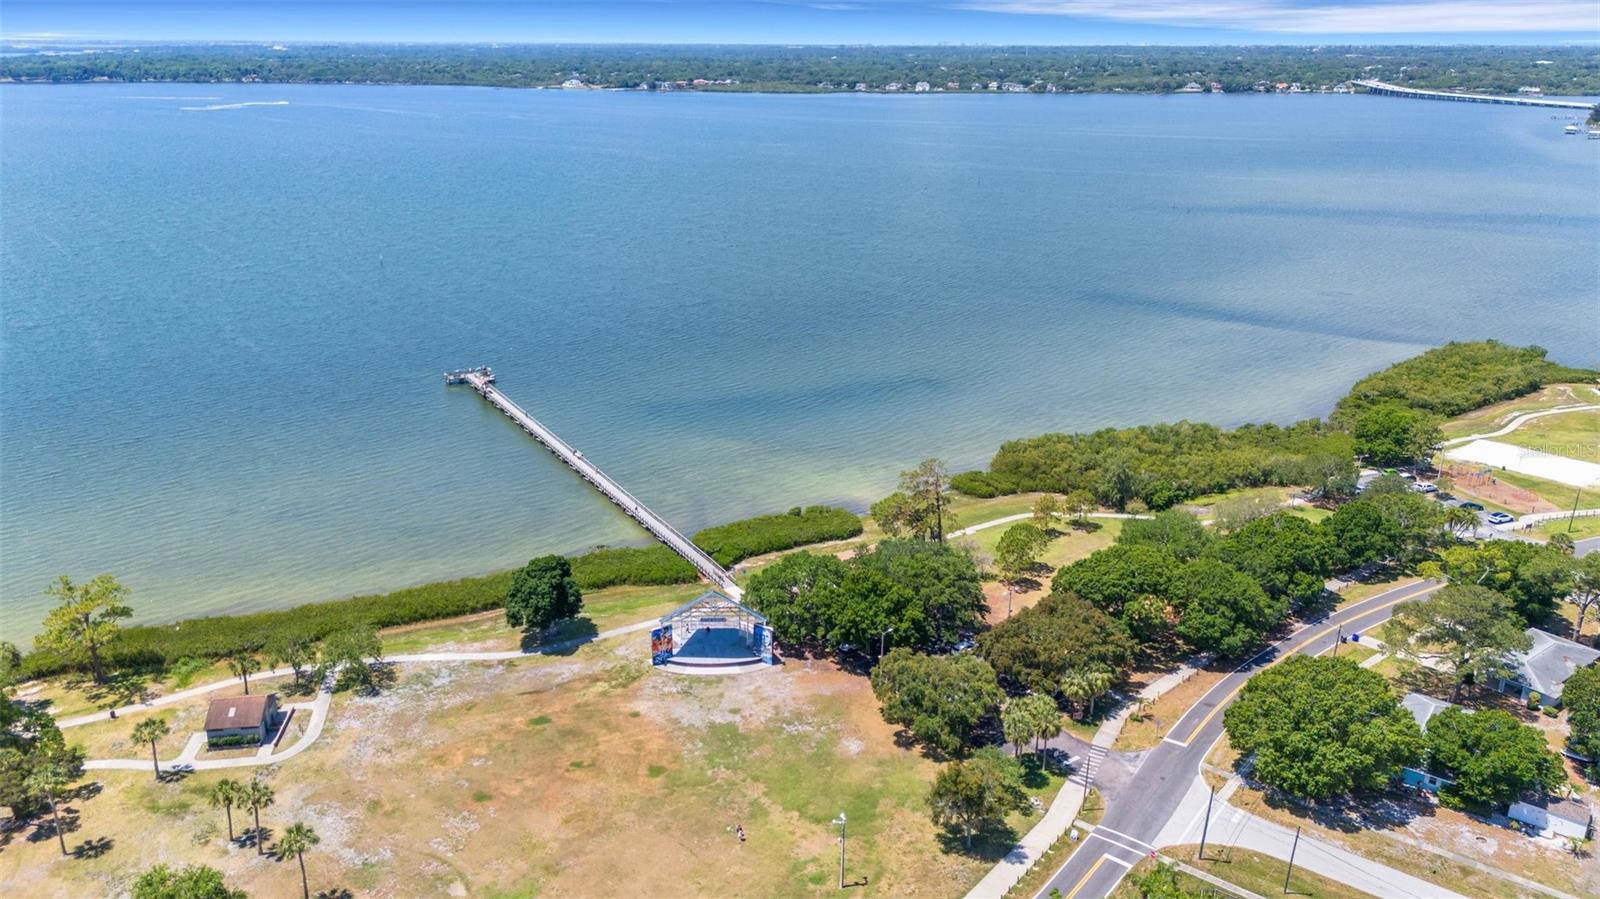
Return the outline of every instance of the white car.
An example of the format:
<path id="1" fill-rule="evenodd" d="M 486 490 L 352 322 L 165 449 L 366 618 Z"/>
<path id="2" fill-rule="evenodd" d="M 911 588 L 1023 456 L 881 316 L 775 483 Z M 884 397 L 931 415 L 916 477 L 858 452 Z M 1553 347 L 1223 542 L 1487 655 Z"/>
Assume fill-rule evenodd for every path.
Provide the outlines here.
<path id="1" fill-rule="evenodd" d="M 1412 489 L 1423 494 L 1430 494 L 1438 492 L 1437 486 L 1431 482 L 1418 480 L 1420 481 L 1415 482 Z"/>
<path id="2" fill-rule="evenodd" d="M 1489 524 L 1498 526 L 1510 524 L 1515 520 L 1513 516 L 1505 512 L 1497 511 L 1488 514 L 1485 519 Z"/>

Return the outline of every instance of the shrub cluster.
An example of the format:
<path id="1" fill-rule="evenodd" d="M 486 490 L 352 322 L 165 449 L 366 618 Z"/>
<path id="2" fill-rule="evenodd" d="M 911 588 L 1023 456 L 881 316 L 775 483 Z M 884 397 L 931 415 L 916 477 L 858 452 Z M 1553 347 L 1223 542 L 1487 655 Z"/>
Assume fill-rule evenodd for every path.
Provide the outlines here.
<path id="1" fill-rule="evenodd" d="M 242 652 L 260 651 L 269 638 L 318 641 L 332 633 L 355 627 L 384 628 L 469 614 L 503 607 L 514 573 L 507 572 L 427 584 L 386 593 L 306 604 L 289 609 L 191 619 L 172 624 L 125 627 L 104 651 L 109 666 L 119 669 L 164 669 L 186 660 L 214 660 Z M 705 530 L 694 536 L 697 543 L 725 565 L 756 554 L 858 535 L 863 531 L 859 518 L 846 510 L 815 505 L 783 514 L 762 516 Z M 597 549 L 571 559 L 572 575 L 582 590 L 592 590 L 621 585 L 664 585 L 693 582 L 698 576 L 693 566 L 660 544 L 647 547 Z M 22 677 L 48 676 L 78 667 L 77 662 L 48 651 L 36 651 L 24 657 Z"/>
<path id="2" fill-rule="evenodd" d="M 594 590 L 623 585 L 667 585 L 692 582 L 699 576 L 694 566 L 664 545 L 656 544 L 646 547 L 598 548 L 571 559 L 572 574 L 582 590 Z"/>
<path id="3" fill-rule="evenodd" d="M 218 659 L 240 652 L 259 651 L 269 638 L 320 640 L 333 632 L 363 626 L 382 628 L 485 611 L 503 606 L 513 573 L 507 572 L 411 587 L 388 593 L 306 604 L 292 608 L 228 616 L 216 616 L 185 620 L 171 624 L 136 626 L 123 629 L 106 648 L 106 657 L 113 669 L 162 669 L 186 658 Z M 35 651 L 23 659 L 24 676 L 35 677 L 58 673 L 76 666 L 52 653 Z"/>
<path id="4" fill-rule="evenodd" d="M 1208 424 L 1183 422 L 1069 434 L 1056 433 L 1006 442 L 992 460 L 989 472 L 967 472 L 953 477 L 952 486 L 967 494 L 983 497 L 1026 491 L 1070 492 L 1087 491 L 1101 504 L 1122 508 L 1135 498 L 1153 509 L 1162 509 L 1203 494 L 1248 487 L 1310 484 L 1316 486 L 1354 479 L 1354 452 L 1350 438 L 1318 421 L 1309 420 L 1286 427 L 1253 424 L 1226 431 Z"/>
<path id="5" fill-rule="evenodd" d="M 694 535 L 693 541 L 722 565 L 729 566 L 750 557 L 805 545 L 854 537 L 862 534 L 863 526 L 858 516 L 841 508 L 818 505 L 803 508 L 795 507 L 783 514 L 760 516 L 702 530 Z"/>
<path id="6" fill-rule="evenodd" d="M 1517 347 L 1490 340 L 1477 342 L 1453 342 L 1428 351 L 1359 380 L 1335 408 L 1329 419 L 1342 427 L 1352 427 L 1361 412 L 1375 405 L 1394 403 L 1446 417 L 1457 415 L 1489 404 L 1522 396 L 1550 383 L 1594 381 L 1600 372 L 1564 366 L 1546 359 L 1547 351 L 1537 346 Z"/>

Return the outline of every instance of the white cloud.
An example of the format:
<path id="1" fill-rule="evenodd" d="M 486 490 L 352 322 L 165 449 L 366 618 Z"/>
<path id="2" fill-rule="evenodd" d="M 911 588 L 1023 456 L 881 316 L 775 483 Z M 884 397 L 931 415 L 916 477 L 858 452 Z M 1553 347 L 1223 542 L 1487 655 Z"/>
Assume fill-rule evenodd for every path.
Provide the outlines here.
<path id="1" fill-rule="evenodd" d="M 1403 0 L 1394 3 L 1295 5 L 1279 0 L 1220 0 L 1193 2 L 1178 0 L 966 0 L 959 4 L 962 8 L 992 12 L 1067 16 L 1168 25 L 1226 27 L 1255 31 L 1334 34 L 1357 33 L 1570 31 L 1600 32 L 1600 2 L 1593 0 Z"/>

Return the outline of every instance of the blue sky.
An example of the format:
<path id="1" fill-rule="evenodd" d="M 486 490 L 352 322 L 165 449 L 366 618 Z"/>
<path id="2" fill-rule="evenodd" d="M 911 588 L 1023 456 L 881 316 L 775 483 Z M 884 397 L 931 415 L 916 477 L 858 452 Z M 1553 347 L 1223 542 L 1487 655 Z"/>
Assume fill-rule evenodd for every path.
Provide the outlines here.
<path id="1" fill-rule="evenodd" d="M 324 0 L 0 0 L 0 36 L 12 41 L 44 38 L 134 40 L 425 41 L 739 43 L 966 43 L 1057 44 L 1110 43 L 1195 44 L 1220 43 L 1600 43 L 1600 0 Z"/>

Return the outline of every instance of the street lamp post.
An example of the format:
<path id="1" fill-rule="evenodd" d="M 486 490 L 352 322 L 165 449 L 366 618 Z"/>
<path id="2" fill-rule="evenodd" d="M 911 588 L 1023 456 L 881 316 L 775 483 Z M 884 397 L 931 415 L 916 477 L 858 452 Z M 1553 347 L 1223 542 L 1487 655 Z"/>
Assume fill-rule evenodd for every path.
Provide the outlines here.
<path id="1" fill-rule="evenodd" d="M 887 635 L 895 630 L 895 628 L 891 626 L 880 634 L 880 649 L 879 658 L 881 659 L 885 652 L 886 640 Z"/>
<path id="2" fill-rule="evenodd" d="M 837 819 L 832 822 L 840 828 L 839 842 L 840 848 L 839 873 L 839 887 L 842 891 L 845 887 L 845 850 L 846 828 L 846 813 L 842 810 Z"/>

